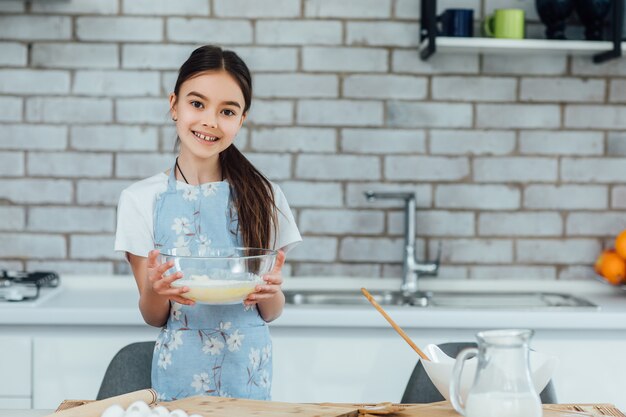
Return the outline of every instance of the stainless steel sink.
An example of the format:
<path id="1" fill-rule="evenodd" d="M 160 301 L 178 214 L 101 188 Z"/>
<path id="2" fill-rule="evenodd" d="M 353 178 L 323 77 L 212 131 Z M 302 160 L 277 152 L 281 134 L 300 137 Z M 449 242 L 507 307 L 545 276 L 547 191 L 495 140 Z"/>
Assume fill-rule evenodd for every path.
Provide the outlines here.
<path id="1" fill-rule="evenodd" d="M 431 308 L 494 309 L 569 309 L 573 308 L 598 309 L 596 305 L 584 299 L 569 294 L 546 292 L 424 292 L 412 297 L 405 297 L 400 291 L 375 291 L 370 292 L 375 300 L 382 306 L 411 306 Z M 368 300 L 358 291 L 326 291 L 308 290 L 304 291 L 286 290 L 285 295 L 287 304 L 296 305 L 369 305 Z"/>

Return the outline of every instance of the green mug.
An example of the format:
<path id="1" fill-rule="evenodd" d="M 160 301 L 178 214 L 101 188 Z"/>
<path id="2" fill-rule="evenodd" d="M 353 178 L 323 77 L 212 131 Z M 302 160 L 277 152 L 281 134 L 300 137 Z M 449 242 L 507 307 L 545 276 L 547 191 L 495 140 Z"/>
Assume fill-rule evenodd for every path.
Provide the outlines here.
<path id="1" fill-rule="evenodd" d="M 524 39 L 524 10 L 518 9 L 496 9 L 493 15 L 487 17 L 483 24 L 483 30 L 485 35 L 489 37 L 515 39 Z"/>

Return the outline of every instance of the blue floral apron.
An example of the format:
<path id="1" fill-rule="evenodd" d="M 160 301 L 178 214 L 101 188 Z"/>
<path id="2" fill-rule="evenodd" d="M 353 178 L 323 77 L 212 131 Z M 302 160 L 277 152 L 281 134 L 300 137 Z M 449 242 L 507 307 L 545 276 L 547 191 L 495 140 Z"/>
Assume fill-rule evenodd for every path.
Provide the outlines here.
<path id="1" fill-rule="evenodd" d="M 242 304 L 232 305 L 211 305 L 197 304 L 189 306 L 171 302 L 169 319 L 157 338 L 152 365 L 152 386 L 158 392 L 159 400 L 168 401 L 196 395 L 204 395 L 269 400 L 272 375 L 272 347 L 268 327 L 255 306 L 247 307 Z M 229 184 L 225 181 L 194 186 L 176 181 L 173 167 L 169 174 L 167 190 L 157 197 L 154 212 L 154 227 L 155 245 L 156 249 L 188 248 L 201 254 L 210 247 L 241 246 L 241 240 L 237 232 L 237 222 L 231 202 Z"/>

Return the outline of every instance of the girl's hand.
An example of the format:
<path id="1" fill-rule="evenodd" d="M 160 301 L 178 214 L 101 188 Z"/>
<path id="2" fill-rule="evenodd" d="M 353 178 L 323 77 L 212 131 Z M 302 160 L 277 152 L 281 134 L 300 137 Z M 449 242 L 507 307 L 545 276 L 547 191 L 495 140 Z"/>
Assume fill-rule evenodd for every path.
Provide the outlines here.
<path id="1" fill-rule="evenodd" d="M 177 272 L 167 276 L 163 276 L 174 264 L 173 260 L 167 263 L 161 264 L 159 260 L 159 250 L 153 250 L 149 252 L 147 268 L 148 270 L 148 279 L 152 289 L 156 293 L 180 304 L 191 305 L 196 303 L 192 300 L 182 297 L 182 294 L 189 291 L 189 287 L 172 287 L 171 283 L 183 276 L 181 272 Z"/>
<path id="2" fill-rule="evenodd" d="M 281 271 L 285 261 L 285 256 L 284 251 L 280 250 L 278 252 L 276 264 L 271 272 L 263 277 L 266 284 L 260 284 L 255 287 L 255 292 L 249 295 L 244 301 L 244 305 L 249 306 L 272 298 L 281 292 L 281 286 L 283 282 Z"/>

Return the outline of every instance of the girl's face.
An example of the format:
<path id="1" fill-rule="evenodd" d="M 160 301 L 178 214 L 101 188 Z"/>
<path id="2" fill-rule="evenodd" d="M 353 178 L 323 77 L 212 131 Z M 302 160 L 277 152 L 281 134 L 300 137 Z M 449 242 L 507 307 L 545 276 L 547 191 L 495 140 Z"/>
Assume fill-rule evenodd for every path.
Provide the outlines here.
<path id="1" fill-rule="evenodd" d="M 178 97 L 173 92 L 170 96 L 171 115 L 176 121 L 177 134 L 181 142 L 181 153 L 188 153 L 200 159 L 217 159 L 218 154 L 230 146 L 239 130 L 246 116 L 243 112 L 245 102 L 242 91 L 233 77 L 224 71 L 211 71 L 201 73 L 183 82 L 180 88 Z"/>

